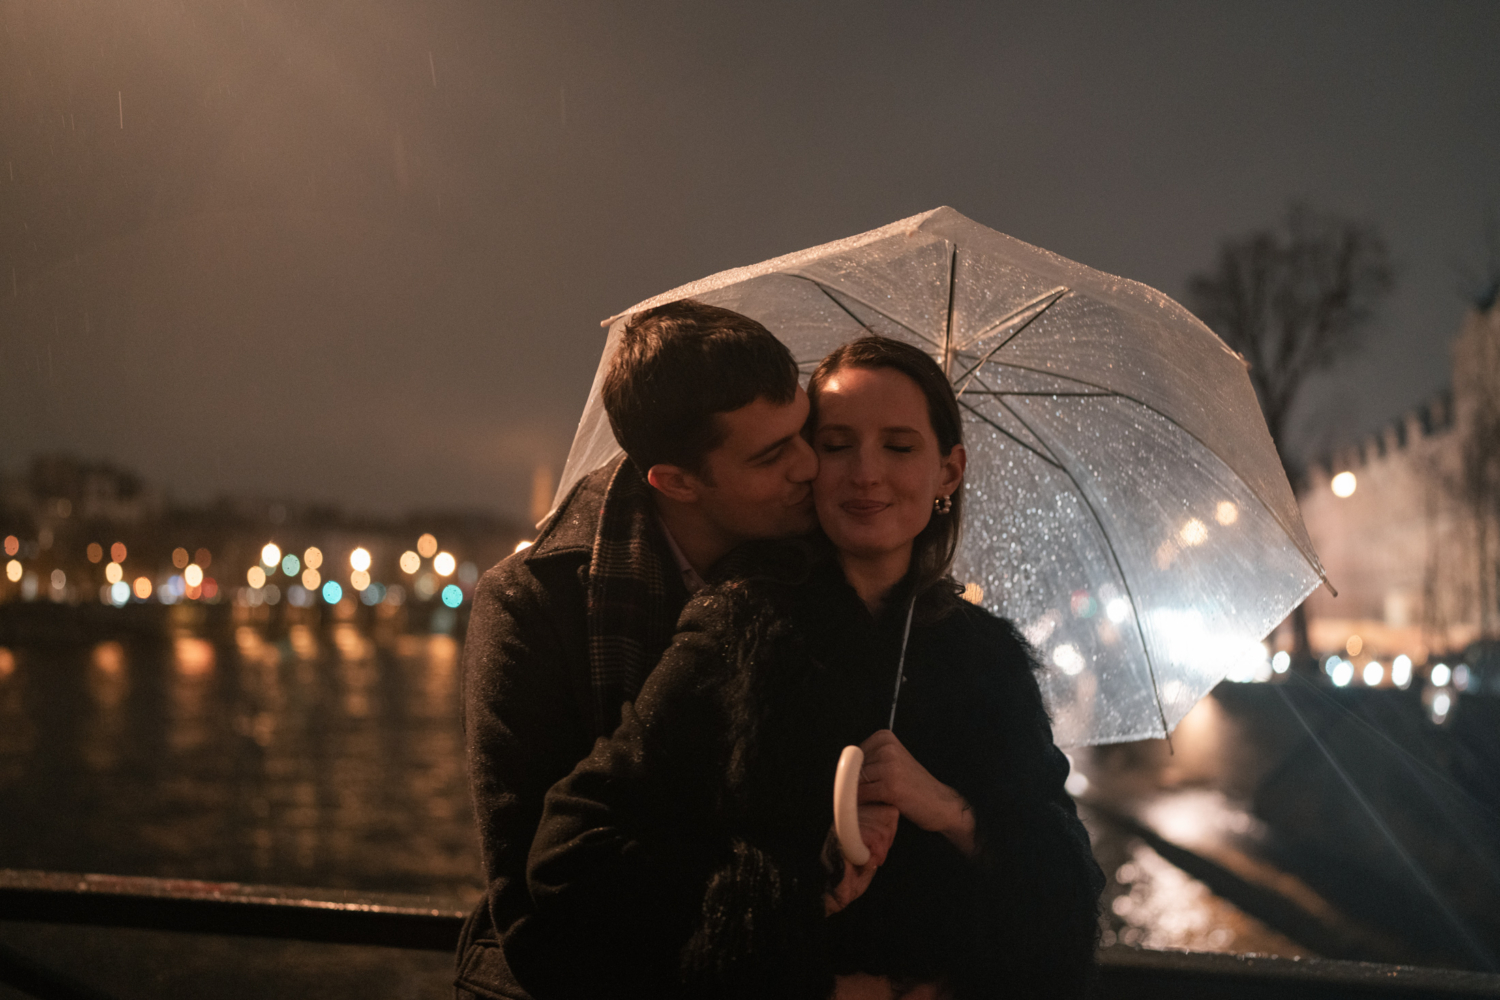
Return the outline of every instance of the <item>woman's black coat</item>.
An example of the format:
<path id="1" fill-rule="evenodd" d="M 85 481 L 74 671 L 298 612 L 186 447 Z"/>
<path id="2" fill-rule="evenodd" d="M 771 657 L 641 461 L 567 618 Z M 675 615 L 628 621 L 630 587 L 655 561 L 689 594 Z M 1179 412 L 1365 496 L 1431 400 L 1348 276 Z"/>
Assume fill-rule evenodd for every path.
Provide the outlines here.
<path id="1" fill-rule="evenodd" d="M 832 919 L 824 916 L 833 775 L 841 749 L 887 726 L 906 605 L 873 619 L 833 562 L 782 548 L 755 554 L 751 574 L 704 591 L 685 608 L 674 643 L 615 732 L 549 793 L 527 872 L 537 915 L 528 952 L 560 995 L 827 997 L 835 973 L 862 971 L 909 980 L 946 978 L 959 996 L 1069 997 L 1083 994 L 1092 970 L 1102 876 L 1064 784 L 1068 761 L 1053 744 L 1029 649 L 1009 622 L 933 589 L 917 605 L 894 730 L 918 762 L 965 797 L 974 810 L 979 856 L 967 860 L 945 839 L 902 820 L 888 859 L 864 896 Z"/>

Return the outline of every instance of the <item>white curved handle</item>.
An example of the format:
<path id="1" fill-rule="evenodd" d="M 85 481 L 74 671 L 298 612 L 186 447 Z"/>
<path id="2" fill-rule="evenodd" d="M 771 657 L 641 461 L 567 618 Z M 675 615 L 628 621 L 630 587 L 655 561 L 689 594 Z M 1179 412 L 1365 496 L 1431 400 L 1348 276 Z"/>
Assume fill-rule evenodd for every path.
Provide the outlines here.
<path id="1" fill-rule="evenodd" d="M 857 866 L 865 864 L 872 854 L 863 841 L 859 828 L 857 795 L 864 754 L 860 746 L 850 745 L 844 748 L 838 763 L 834 783 L 834 825 L 842 853 L 848 861 Z"/>

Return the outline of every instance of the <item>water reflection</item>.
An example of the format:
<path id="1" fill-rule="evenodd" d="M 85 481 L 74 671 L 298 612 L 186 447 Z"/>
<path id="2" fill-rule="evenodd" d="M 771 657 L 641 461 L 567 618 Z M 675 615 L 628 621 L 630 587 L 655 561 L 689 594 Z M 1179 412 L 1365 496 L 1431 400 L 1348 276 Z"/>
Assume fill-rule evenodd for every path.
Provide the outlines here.
<path id="1" fill-rule="evenodd" d="M 379 619 L 365 628 L 347 620 L 325 626 L 309 621 L 240 623 L 216 633 L 199 622 L 177 622 L 169 639 L 109 641 L 78 647 L 0 649 L 0 866 L 443 893 L 473 900 L 480 884 L 478 852 L 464 774 L 458 699 L 459 644 L 446 635 L 399 635 Z"/>

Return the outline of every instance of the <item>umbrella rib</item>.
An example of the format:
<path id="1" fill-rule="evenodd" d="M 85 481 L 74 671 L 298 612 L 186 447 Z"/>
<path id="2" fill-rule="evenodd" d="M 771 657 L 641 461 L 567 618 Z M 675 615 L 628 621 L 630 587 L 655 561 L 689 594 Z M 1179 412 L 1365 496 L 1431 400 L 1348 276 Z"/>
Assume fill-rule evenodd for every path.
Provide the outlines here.
<path id="1" fill-rule="evenodd" d="M 1174 418 L 1148 403 L 1132 395 L 1081 379 L 1065 376 L 1070 380 L 1099 389 L 1101 393 L 1131 402 L 1159 416 L 1190 437 L 1222 462 L 1244 483 L 1244 477 L 1197 434 Z M 1250 493 L 1282 530 L 1324 584 L 1328 585 L 1327 576 L 1319 562 L 1304 551 L 1278 513 L 1267 504 L 1252 488 Z M 1040 369 L 1003 361 L 1006 366 L 1045 375 L 1054 374 Z"/>
<path id="2" fill-rule="evenodd" d="M 1059 286 L 1049 291 L 1045 292 L 1020 306 L 967 339 L 964 344 L 964 349 L 976 343 L 995 331 L 1002 329 L 1017 318 L 1046 300 L 1052 298 L 1036 315 L 1048 308 L 1070 290 L 1067 286 Z M 1024 325 L 1006 338 L 1004 343 L 1008 343 L 1025 328 Z"/>
<path id="3" fill-rule="evenodd" d="M 963 400 L 959 400 L 960 405 L 980 420 L 1011 440 L 1019 446 L 1035 455 L 1045 463 L 1061 470 L 1062 466 L 1056 460 L 1045 455 L 1030 445 Z"/>
<path id="4" fill-rule="evenodd" d="M 965 379 L 964 386 L 956 390 L 960 395 L 967 389 L 968 381 L 981 366 L 986 363 L 1000 350 L 1012 342 L 1015 338 L 1061 299 L 1069 291 L 1065 287 L 1046 294 L 1053 296 L 1049 301 L 1029 317 L 1008 336 L 992 348 L 969 368 L 961 377 Z M 1046 295 L 1021 308 L 999 323 L 992 325 L 991 329 L 998 329 L 1025 310 L 1032 307 Z M 983 337 L 984 332 L 969 341 L 973 344 Z"/>
<path id="5" fill-rule="evenodd" d="M 875 333 L 838 299 L 823 283 L 808 275 L 792 272 L 781 272 L 786 276 L 811 283 L 816 287 L 833 303 L 863 329 L 872 334 Z M 846 291 L 839 290 L 852 300 L 869 309 L 876 314 L 905 330 L 919 339 L 938 347 L 934 341 L 893 316 L 888 314 L 872 304 Z"/>
<path id="6" fill-rule="evenodd" d="M 1140 616 L 1139 605 L 1135 600 L 1132 586 L 1108 532 L 1100 515 L 1079 482 L 1070 469 L 1060 463 L 1058 467 L 1069 479 L 1100 530 L 1103 540 L 1127 593 L 1145 657 L 1154 698 L 1162 725 L 1164 737 L 1170 739 L 1170 729 L 1166 720 L 1155 669 L 1154 661 Z M 1019 413 L 1002 401 L 998 402 L 1039 441 L 1046 445 L 1045 439 Z"/>
<path id="7" fill-rule="evenodd" d="M 948 296 L 944 337 L 942 365 L 944 374 L 948 377 L 955 351 L 953 337 L 953 326 L 955 302 L 956 267 L 958 248 L 954 243 L 950 256 L 949 267 Z"/>

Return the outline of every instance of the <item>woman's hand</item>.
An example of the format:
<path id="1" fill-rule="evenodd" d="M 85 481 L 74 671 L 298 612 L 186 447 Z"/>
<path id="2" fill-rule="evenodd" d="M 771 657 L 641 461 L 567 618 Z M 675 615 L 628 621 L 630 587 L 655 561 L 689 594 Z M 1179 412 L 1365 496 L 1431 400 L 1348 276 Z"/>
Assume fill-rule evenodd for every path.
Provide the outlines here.
<path id="1" fill-rule="evenodd" d="M 881 803 L 896 807 L 903 816 L 922 829 L 943 834 L 969 858 L 976 852 L 974 815 L 967 802 L 957 791 L 934 778 L 908 751 L 891 730 L 879 730 L 860 744 L 865 756 L 857 795 L 862 809 L 865 803 Z"/>
<path id="2" fill-rule="evenodd" d="M 858 806 L 859 823 L 861 839 L 870 851 L 870 856 L 864 865 L 855 866 L 839 851 L 837 835 L 831 830 L 828 842 L 829 857 L 834 866 L 843 865 L 843 877 L 834 889 L 824 894 L 825 914 L 835 913 L 847 906 L 864 893 L 871 882 L 878 867 L 885 861 L 897 830 L 900 813 L 894 806 L 878 803 L 865 803 Z"/>

